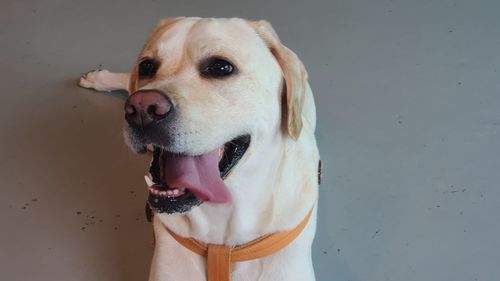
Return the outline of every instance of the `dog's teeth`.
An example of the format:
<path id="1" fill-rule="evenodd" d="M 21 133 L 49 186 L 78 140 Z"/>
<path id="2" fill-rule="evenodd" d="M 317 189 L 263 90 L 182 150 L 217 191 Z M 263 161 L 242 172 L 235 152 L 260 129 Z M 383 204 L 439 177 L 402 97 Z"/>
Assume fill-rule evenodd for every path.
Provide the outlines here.
<path id="1" fill-rule="evenodd" d="M 148 187 L 150 187 L 154 185 L 154 183 L 151 178 L 147 175 L 144 176 L 145 180 L 145 181 Z"/>
<path id="2" fill-rule="evenodd" d="M 153 144 L 147 144 L 146 146 L 148 151 L 153 152 L 154 151 L 154 147 Z"/>
<path id="3" fill-rule="evenodd" d="M 149 186 L 150 182 L 151 184 L 148 188 L 149 192 L 157 196 L 164 197 L 174 198 L 178 197 L 182 195 L 186 192 L 186 188 L 182 187 L 169 188 L 166 190 L 160 190 L 154 187 L 153 185 L 155 185 L 152 181 L 148 176 L 145 176 L 145 179 Z"/>

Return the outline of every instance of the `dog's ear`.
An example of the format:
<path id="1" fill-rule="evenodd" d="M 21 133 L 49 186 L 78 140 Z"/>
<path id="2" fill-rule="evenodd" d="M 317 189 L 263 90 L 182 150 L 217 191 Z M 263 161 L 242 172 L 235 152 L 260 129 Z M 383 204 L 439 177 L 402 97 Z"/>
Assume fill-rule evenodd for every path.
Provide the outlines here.
<path id="1" fill-rule="evenodd" d="M 159 24 L 156 26 L 149 36 L 141 52 L 141 55 L 145 50 L 153 48 L 152 47 L 165 31 L 169 29 L 173 24 L 185 18 L 186 17 L 175 17 L 171 18 L 167 18 L 160 20 Z M 138 64 L 136 63 L 130 73 L 129 83 L 128 90 L 129 94 L 133 94 L 139 87 L 138 82 Z"/>
<path id="2" fill-rule="evenodd" d="M 285 120 L 283 120 L 286 130 L 292 139 L 297 140 L 300 134 L 302 127 L 302 109 L 305 95 L 307 80 L 307 73 L 303 64 L 295 53 L 282 44 L 278 36 L 268 21 L 253 21 L 249 22 L 259 36 L 267 45 L 281 67 L 283 74 L 285 83 L 284 87 L 286 103 L 286 106 L 282 106 L 283 110 L 285 111 L 283 115 Z"/>

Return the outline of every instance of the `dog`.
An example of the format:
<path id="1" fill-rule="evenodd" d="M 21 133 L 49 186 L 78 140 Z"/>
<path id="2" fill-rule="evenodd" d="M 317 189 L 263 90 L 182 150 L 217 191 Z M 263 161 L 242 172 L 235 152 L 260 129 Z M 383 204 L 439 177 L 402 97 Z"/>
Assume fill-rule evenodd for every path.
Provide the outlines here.
<path id="1" fill-rule="evenodd" d="M 228 278 L 237 281 L 259 280 L 264 281 L 315 281 L 310 249 L 315 235 L 318 191 L 318 172 L 319 154 L 314 134 L 316 123 L 315 105 L 304 65 L 292 51 L 283 45 L 269 23 L 235 18 L 178 18 L 163 19 L 151 33 L 130 73 L 115 73 L 104 70 L 91 71 L 80 78 L 79 85 L 99 91 L 127 90 L 129 95 L 125 105 L 125 138 L 131 149 L 138 153 L 152 152 L 153 158 L 146 180 L 148 187 L 148 206 L 154 212 L 153 223 L 155 246 L 149 281 L 206 281 L 211 261 L 183 244 L 187 239 L 207 245 L 221 245 L 230 252 L 236 247 L 274 234 L 295 231 L 296 237 L 278 250 L 261 257 L 242 262 L 232 262 Z"/>

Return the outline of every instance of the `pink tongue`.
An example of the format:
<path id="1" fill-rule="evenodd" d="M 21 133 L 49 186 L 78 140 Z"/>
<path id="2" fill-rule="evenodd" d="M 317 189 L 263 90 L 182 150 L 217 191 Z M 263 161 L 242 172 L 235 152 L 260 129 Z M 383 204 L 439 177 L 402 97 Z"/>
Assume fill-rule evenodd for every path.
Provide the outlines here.
<path id="1" fill-rule="evenodd" d="M 231 201 L 231 197 L 227 188 L 220 176 L 218 165 L 219 159 L 219 152 L 216 150 L 202 155 L 194 156 L 178 155 L 164 152 L 162 159 L 163 163 L 163 179 L 169 187 L 183 187 L 189 189 L 195 196 L 204 201 L 216 203 L 227 203 Z"/>

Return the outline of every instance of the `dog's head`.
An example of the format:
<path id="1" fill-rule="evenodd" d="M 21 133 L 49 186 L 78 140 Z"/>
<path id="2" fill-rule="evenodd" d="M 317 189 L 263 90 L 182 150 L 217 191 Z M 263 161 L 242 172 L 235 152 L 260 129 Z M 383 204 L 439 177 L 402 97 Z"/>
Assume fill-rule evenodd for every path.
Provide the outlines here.
<path id="1" fill-rule="evenodd" d="M 300 136 L 302 125 L 302 113 L 307 75 L 303 65 L 294 53 L 281 44 L 271 26 L 265 21 L 254 22 L 238 19 L 218 19 L 176 18 L 162 21 L 149 37 L 131 73 L 129 87 L 130 95 L 125 105 L 126 139 L 131 148 L 139 153 L 153 151 L 153 160 L 150 170 L 148 202 L 155 212 L 163 213 L 185 212 L 202 203 L 231 203 L 231 187 L 226 185 L 226 180 L 238 172 L 238 167 L 247 160 L 259 146 L 268 145 L 271 138 L 277 134 L 295 140 Z"/>

